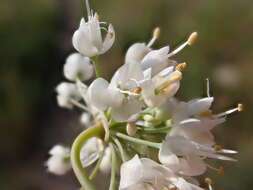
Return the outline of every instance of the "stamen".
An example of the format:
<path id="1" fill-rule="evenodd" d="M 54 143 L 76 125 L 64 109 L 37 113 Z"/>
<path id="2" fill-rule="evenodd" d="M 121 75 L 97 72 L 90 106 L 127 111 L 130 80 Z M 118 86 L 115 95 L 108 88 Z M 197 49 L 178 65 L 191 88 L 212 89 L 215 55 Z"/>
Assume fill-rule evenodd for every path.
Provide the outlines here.
<path id="1" fill-rule="evenodd" d="M 92 16 L 90 7 L 89 2 L 89 0 L 86 0 L 86 7 L 88 15 L 88 19 Z"/>
<path id="2" fill-rule="evenodd" d="M 161 78 L 156 78 L 156 81 L 159 83 L 157 88 L 155 90 L 158 94 L 164 90 L 166 91 L 166 88 L 173 83 L 181 80 L 182 78 L 182 73 L 178 71 L 173 72 L 172 75 L 171 73 L 169 77 Z"/>
<path id="3" fill-rule="evenodd" d="M 142 88 L 141 87 L 137 87 L 133 92 L 137 94 L 141 94 Z"/>
<path id="4" fill-rule="evenodd" d="M 244 108 L 243 104 L 238 104 L 238 106 L 237 107 L 224 112 L 216 115 L 216 117 L 222 117 L 233 113 L 237 111 L 240 112 L 244 110 Z"/>
<path id="5" fill-rule="evenodd" d="M 189 37 L 187 41 L 189 43 L 187 44 L 191 46 L 192 45 L 196 42 L 198 35 L 198 33 L 197 32 L 193 32 Z"/>
<path id="6" fill-rule="evenodd" d="M 147 46 L 147 47 L 151 47 L 158 38 L 159 38 L 160 34 L 160 28 L 158 27 L 156 27 L 153 32 L 153 36 L 151 40 L 149 42 Z"/>
<path id="7" fill-rule="evenodd" d="M 209 190 L 213 190 L 212 186 L 213 182 L 210 178 L 209 179 L 208 177 L 204 179 L 204 181 L 208 186 Z"/>
<path id="8" fill-rule="evenodd" d="M 222 150 L 223 149 L 222 146 L 218 145 L 214 145 L 216 146 L 214 148 L 216 152 L 218 152 Z"/>
<path id="9" fill-rule="evenodd" d="M 210 82 L 208 78 L 206 79 L 207 85 L 207 97 L 211 97 L 210 94 Z"/>
<path id="10" fill-rule="evenodd" d="M 225 172 L 225 171 L 224 167 L 220 166 L 219 168 L 216 168 L 208 164 L 206 164 L 208 168 L 209 168 L 215 171 L 219 174 L 223 175 Z"/>
<path id="11" fill-rule="evenodd" d="M 189 37 L 188 40 L 181 45 L 173 51 L 172 52 L 168 54 L 168 58 L 175 55 L 185 48 L 187 45 L 191 45 L 196 41 L 198 34 L 197 36 L 197 32 L 193 32 Z"/>
<path id="12" fill-rule="evenodd" d="M 186 63 L 180 63 L 182 64 L 178 64 L 176 67 L 176 71 L 177 70 L 182 72 L 185 68 L 187 65 Z"/>

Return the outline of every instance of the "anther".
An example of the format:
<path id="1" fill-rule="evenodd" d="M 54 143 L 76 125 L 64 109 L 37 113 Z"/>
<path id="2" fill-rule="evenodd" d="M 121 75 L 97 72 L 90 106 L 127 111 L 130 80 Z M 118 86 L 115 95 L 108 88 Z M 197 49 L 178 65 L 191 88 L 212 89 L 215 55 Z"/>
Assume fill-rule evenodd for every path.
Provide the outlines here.
<path id="1" fill-rule="evenodd" d="M 209 110 L 204 111 L 199 114 L 199 116 L 204 117 L 211 117 L 213 114 L 212 110 L 208 109 Z"/>
<path id="2" fill-rule="evenodd" d="M 141 94 L 142 89 L 140 88 L 142 87 L 137 87 L 136 90 L 135 88 L 133 92 L 137 94 Z"/>
<path id="3" fill-rule="evenodd" d="M 176 70 L 181 71 L 183 71 L 187 65 L 186 63 L 180 63 L 182 64 L 178 64 L 176 67 Z"/>
<path id="4" fill-rule="evenodd" d="M 238 104 L 238 112 L 244 111 L 244 105 L 242 104 Z"/>
<path id="5" fill-rule="evenodd" d="M 171 187 L 173 188 L 169 188 L 169 190 L 180 190 L 176 187 Z"/>
<path id="6" fill-rule="evenodd" d="M 214 148 L 216 152 L 218 152 L 222 150 L 223 149 L 222 146 L 218 145 L 214 145 L 216 146 Z"/>
<path id="7" fill-rule="evenodd" d="M 193 32 L 189 37 L 187 41 L 188 45 L 190 45 L 190 46 L 194 44 L 196 42 L 198 35 L 198 33 L 197 32 Z"/>
<path id="8" fill-rule="evenodd" d="M 213 183 L 212 179 L 207 177 L 207 178 L 204 179 L 204 182 L 209 185 L 212 185 Z"/>
<path id="9" fill-rule="evenodd" d="M 224 167 L 221 166 L 221 168 L 220 166 L 217 172 L 219 173 L 217 174 L 224 175 L 225 171 Z"/>
<path id="10" fill-rule="evenodd" d="M 153 32 L 153 37 L 156 39 L 158 39 L 160 35 L 160 28 L 158 27 L 156 27 Z"/>

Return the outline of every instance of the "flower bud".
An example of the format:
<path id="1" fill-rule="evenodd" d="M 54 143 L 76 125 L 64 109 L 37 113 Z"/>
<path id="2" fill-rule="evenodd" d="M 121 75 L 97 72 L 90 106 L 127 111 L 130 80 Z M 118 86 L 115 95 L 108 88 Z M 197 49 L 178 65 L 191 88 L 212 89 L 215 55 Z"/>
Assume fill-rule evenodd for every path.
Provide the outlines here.
<path id="1" fill-rule="evenodd" d="M 89 80 L 92 76 L 94 72 L 94 70 L 89 58 L 81 55 L 82 54 L 77 53 L 73 53 L 75 54 L 72 54 L 68 57 L 64 66 L 64 75 L 67 79 L 71 81 L 76 81 L 74 80 L 78 79 L 82 81 Z"/>
<path id="2" fill-rule="evenodd" d="M 48 160 L 45 165 L 47 166 L 49 172 L 50 172 L 57 175 L 63 175 L 71 169 L 71 165 L 69 159 L 68 159 L 70 155 L 70 149 L 62 146 L 60 145 L 56 145 L 51 149 L 49 153 L 51 156 Z"/>

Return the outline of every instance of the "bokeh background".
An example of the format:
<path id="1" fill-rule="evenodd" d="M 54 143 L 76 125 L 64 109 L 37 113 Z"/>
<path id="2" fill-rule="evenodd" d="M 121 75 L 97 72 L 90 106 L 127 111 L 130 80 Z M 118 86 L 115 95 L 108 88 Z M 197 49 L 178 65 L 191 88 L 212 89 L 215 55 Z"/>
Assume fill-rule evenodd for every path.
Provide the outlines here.
<path id="1" fill-rule="evenodd" d="M 161 26 L 161 37 L 153 48 L 157 48 L 169 44 L 172 49 L 182 42 L 192 31 L 198 31 L 200 38 L 193 47 L 187 48 L 174 59 L 187 62 L 188 66 L 184 73 L 184 77 L 178 96 L 185 100 L 206 95 L 205 79 L 209 78 L 211 82 L 211 91 L 215 98 L 214 109 L 219 112 L 234 106 L 239 102 L 244 102 L 246 109 L 244 113 L 230 115 L 227 123 L 215 129 L 216 136 L 221 145 L 240 151 L 238 163 L 232 163 L 216 162 L 217 166 L 223 165 L 225 169 L 225 175 L 219 175 L 211 170 L 207 175 L 212 176 L 215 182 L 216 189 L 231 190 L 244 190 L 252 189 L 253 183 L 253 140 L 252 136 L 253 90 L 253 0 L 248 0 L 139 0 L 91 0 L 92 8 L 99 12 L 101 19 L 113 23 L 117 34 L 117 39 L 112 49 L 101 58 L 106 76 L 109 77 L 116 68 L 123 63 L 125 50 L 135 41 L 146 42 L 150 39 L 153 28 L 157 26 Z M 54 87 L 63 80 L 62 69 L 65 59 L 69 53 L 74 51 L 71 42 L 71 38 L 74 31 L 78 26 L 81 15 L 81 6 L 79 0 L 0 0 L 0 55 L 1 59 L 0 68 L 0 168 L 0 190 L 50 190 L 59 189 L 64 190 L 77 189 L 78 183 L 71 172 L 64 177 L 53 176 L 45 171 L 44 162 L 48 157 L 47 151 L 56 143 L 70 144 L 80 130 L 79 116 L 80 112 L 76 110 L 72 111 L 62 109 L 56 106 Z"/>

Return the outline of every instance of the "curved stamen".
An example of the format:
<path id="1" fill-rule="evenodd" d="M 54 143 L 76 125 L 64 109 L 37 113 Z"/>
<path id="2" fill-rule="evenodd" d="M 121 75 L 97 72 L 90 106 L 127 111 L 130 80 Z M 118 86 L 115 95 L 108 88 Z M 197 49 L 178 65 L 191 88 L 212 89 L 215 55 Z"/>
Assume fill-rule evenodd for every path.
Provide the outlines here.
<path id="1" fill-rule="evenodd" d="M 159 37 L 160 35 L 160 28 L 158 27 L 156 27 L 153 32 L 153 36 L 151 40 L 149 42 L 147 46 L 147 47 L 151 47 Z"/>

